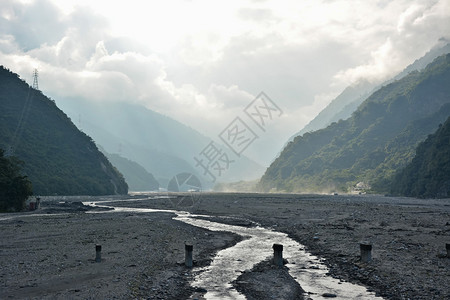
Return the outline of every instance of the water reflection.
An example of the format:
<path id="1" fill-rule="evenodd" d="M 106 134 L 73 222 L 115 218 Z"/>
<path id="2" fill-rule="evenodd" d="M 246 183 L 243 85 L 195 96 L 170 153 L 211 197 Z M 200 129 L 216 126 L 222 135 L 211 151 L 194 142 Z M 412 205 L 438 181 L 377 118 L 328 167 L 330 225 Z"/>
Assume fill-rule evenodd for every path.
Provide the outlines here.
<path id="1" fill-rule="evenodd" d="M 181 214 L 176 219 L 195 226 L 215 231 L 226 231 L 235 233 L 248 238 L 232 247 L 219 251 L 209 267 L 204 268 L 203 272 L 198 275 L 193 282 L 194 286 L 204 287 L 209 292 L 204 296 L 208 299 L 246 299 L 232 289 L 230 282 L 236 279 L 244 270 L 251 269 L 253 266 L 271 256 L 273 252 L 272 247 L 274 243 L 282 244 L 284 248 L 283 255 L 289 262 L 288 266 L 290 274 L 302 287 L 312 299 L 323 299 L 322 294 L 329 293 L 337 295 L 336 299 L 382 299 L 371 292 L 368 292 L 365 287 L 346 282 L 340 282 L 339 280 L 326 275 L 330 270 L 316 257 L 305 251 L 303 246 L 285 234 L 261 227 L 249 228 L 224 224 L 193 218 L 195 215 Z"/>
<path id="2" fill-rule="evenodd" d="M 203 219 L 210 216 L 193 215 L 187 212 L 172 210 L 162 210 L 142 208 L 118 207 L 102 204 L 102 202 L 86 202 L 82 204 L 115 209 L 107 211 L 93 211 L 90 213 L 130 212 L 139 213 L 166 212 L 177 214 L 175 219 L 191 225 L 214 231 L 226 231 L 240 235 L 246 238 L 232 247 L 219 251 L 213 260 L 210 266 L 201 269 L 191 285 L 204 288 L 207 292 L 204 297 L 208 299 L 247 299 L 242 295 L 238 293 L 231 284 L 242 272 L 251 268 L 272 255 L 272 246 L 275 242 L 284 246 L 283 256 L 289 261 L 287 265 L 290 274 L 308 294 L 311 299 L 323 299 L 322 295 L 326 293 L 335 294 L 337 299 L 383 299 L 375 296 L 374 292 L 368 292 L 365 287 L 339 280 L 326 275 L 330 270 L 316 257 L 306 252 L 304 246 L 290 238 L 284 233 L 261 227 L 244 227 L 214 222 Z M 127 200 L 114 200 L 107 203 L 129 201 Z M 148 198 L 142 198 L 141 200 L 148 200 Z M 131 199 L 135 201 L 139 199 Z"/>

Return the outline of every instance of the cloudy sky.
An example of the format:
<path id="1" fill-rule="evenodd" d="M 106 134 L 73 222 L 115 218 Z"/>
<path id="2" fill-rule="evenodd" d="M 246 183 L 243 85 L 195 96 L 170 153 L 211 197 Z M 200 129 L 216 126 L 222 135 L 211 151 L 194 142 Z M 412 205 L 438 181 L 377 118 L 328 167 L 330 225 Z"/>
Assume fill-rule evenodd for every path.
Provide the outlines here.
<path id="1" fill-rule="evenodd" d="M 243 109 L 263 90 L 283 111 L 283 115 L 274 121 L 249 152 L 255 160 L 267 164 L 289 137 L 299 130 L 347 86 L 362 78 L 374 81 L 386 79 L 400 71 L 440 42 L 450 40 L 450 0 L 405 0 L 351 1 L 347 0 L 297 1 L 222 1 L 170 0 L 166 1 L 50 0 L 0 0 L 0 63 L 20 75 L 31 84 L 33 68 L 38 68 L 40 75 L 40 89 L 58 102 L 60 98 L 83 98 L 92 101 L 127 101 L 137 103 L 174 118 L 215 139 L 220 132 L 237 116 L 243 116 Z"/>

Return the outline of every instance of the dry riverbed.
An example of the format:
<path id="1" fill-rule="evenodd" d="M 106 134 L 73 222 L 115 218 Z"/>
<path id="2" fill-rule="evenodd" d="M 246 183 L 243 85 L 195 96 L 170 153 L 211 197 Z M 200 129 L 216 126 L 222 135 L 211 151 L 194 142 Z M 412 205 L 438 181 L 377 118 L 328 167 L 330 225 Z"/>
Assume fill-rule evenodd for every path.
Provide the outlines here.
<path id="1" fill-rule="evenodd" d="M 195 266 L 204 266 L 208 264 L 213 254 L 218 250 L 235 244 L 239 239 L 237 235 L 221 232 L 213 232 L 188 225 L 172 219 L 173 213 L 85 213 L 86 208 L 78 203 L 46 206 L 45 201 L 41 210 L 16 216 L 9 214 L 0 214 L 0 299 L 186 299 L 196 290 L 188 285 L 194 271 L 184 267 L 184 242 L 194 243 L 196 249 Z M 96 244 L 102 244 L 102 260 L 99 264 L 94 261 Z"/>
<path id="2" fill-rule="evenodd" d="M 180 264 L 184 259 L 184 242 L 194 243 L 194 257 L 197 266 L 206 266 L 217 251 L 235 244 L 240 239 L 236 235 L 224 232 L 214 232 L 188 225 L 172 219 L 175 214 L 130 212 L 110 213 L 86 213 L 86 208 L 75 201 L 93 201 L 93 198 L 53 198 L 42 202 L 43 208 L 39 211 L 17 214 L 0 214 L 0 299 L 68 299 L 184 299 L 200 297 L 208 287 L 191 288 L 189 282 L 198 270 L 194 267 L 191 271 Z M 342 280 L 362 284 L 386 299 L 450 299 L 450 259 L 444 256 L 446 243 L 450 243 L 450 200 L 424 200 L 375 196 L 346 196 L 251 194 L 216 194 L 203 193 L 192 198 L 179 197 L 177 201 L 152 198 L 145 201 L 109 203 L 116 206 L 187 210 L 199 214 L 216 216 L 213 221 L 229 222 L 239 226 L 252 226 L 255 222 L 286 233 L 307 247 L 310 252 L 325 259 L 331 275 Z M 297 295 L 300 288 L 284 270 L 273 269 L 263 262 L 252 270 L 248 270 L 233 284 L 250 299 L 290 299 L 285 295 L 273 293 L 276 288 Z M 359 244 L 362 240 L 373 244 L 373 260 L 368 264 L 359 262 Z M 103 261 L 95 263 L 95 244 L 101 244 Z M 231 216 L 236 219 L 224 219 L 219 216 Z M 275 283 L 271 282 L 275 277 L 280 279 Z"/>
<path id="3" fill-rule="evenodd" d="M 450 242 L 450 199 L 436 200 L 426 200 L 365 195 L 358 196 L 276 195 L 228 194 L 230 195 L 204 195 L 197 207 L 197 211 L 205 214 L 232 215 L 258 222 L 264 226 L 288 233 L 294 239 L 306 246 L 309 252 L 326 259 L 331 275 L 342 280 L 362 284 L 386 299 L 450 299 L 450 258 L 445 257 L 445 245 Z M 361 263 L 359 245 L 360 241 L 369 241 L 373 246 L 372 255 L 374 260 L 368 264 Z"/>

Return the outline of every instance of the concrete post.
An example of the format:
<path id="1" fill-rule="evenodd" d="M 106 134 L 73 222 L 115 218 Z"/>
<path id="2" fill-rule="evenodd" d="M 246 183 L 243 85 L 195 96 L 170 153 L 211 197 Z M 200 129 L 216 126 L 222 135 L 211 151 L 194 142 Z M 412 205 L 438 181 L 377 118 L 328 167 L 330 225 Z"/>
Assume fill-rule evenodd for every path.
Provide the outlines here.
<path id="1" fill-rule="evenodd" d="M 273 244 L 274 255 L 273 262 L 276 266 L 282 267 L 283 265 L 283 254 L 282 256 L 283 249 L 283 245 L 279 244 Z"/>
<path id="2" fill-rule="evenodd" d="M 96 251 L 96 255 L 95 260 L 97 262 L 101 262 L 101 245 L 97 244 L 95 247 Z"/>
<path id="3" fill-rule="evenodd" d="M 361 259 L 362 262 L 369 263 L 372 259 L 371 253 L 372 247 L 372 245 L 366 242 L 362 242 L 364 243 L 360 243 Z"/>
<path id="4" fill-rule="evenodd" d="M 185 244 L 185 266 L 191 268 L 193 265 L 193 245 L 187 244 Z"/>

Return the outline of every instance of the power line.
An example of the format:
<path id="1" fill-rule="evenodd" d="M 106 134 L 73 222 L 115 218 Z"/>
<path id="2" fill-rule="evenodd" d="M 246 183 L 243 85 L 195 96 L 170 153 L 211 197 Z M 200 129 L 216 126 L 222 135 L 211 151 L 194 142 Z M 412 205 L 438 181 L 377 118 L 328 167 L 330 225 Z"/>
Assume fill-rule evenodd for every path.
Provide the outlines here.
<path id="1" fill-rule="evenodd" d="M 35 94 L 32 91 L 31 87 L 29 87 L 28 92 L 21 114 L 19 118 L 18 124 L 12 137 L 11 142 L 6 151 L 5 155 L 10 156 L 14 155 L 16 149 L 20 141 L 25 126 L 24 126 L 30 112 L 33 98 Z M 38 71 L 36 68 L 33 72 L 33 83 L 32 88 L 38 90 Z"/>

